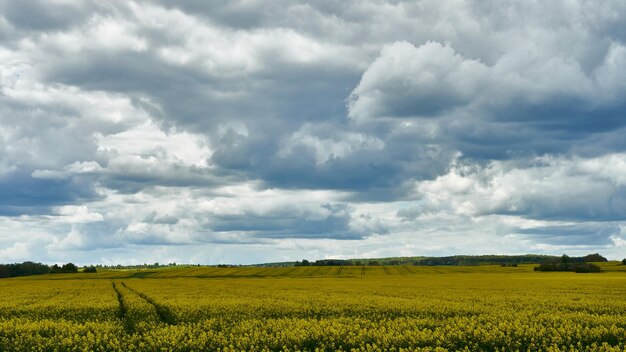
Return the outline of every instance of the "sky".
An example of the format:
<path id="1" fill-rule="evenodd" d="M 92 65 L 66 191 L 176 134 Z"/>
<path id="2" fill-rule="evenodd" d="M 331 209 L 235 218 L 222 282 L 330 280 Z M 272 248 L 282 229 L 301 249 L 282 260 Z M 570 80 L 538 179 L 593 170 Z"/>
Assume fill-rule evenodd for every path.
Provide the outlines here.
<path id="1" fill-rule="evenodd" d="M 308 259 L 470 254 L 585 254 L 598 252 L 614 260 L 626 257 L 626 1 L 378 1 L 304 1 L 292 0 L 184 1 L 163 0 L 141 1 L 0 0 L 0 262 L 39 261 L 46 263 L 111 264 L 171 263 L 242 264 Z"/>

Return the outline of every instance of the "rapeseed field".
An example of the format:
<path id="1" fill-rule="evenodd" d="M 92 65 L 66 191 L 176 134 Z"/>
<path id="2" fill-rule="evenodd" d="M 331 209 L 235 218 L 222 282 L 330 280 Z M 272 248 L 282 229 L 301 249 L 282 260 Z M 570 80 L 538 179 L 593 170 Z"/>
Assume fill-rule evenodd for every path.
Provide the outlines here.
<path id="1" fill-rule="evenodd" d="M 97 274 L 62 274 L 0 280 L 0 351 L 459 351 L 626 351 L 626 274 L 617 263 L 606 263 L 602 274 L 582 274 L 555 272 L 544 273 L 532 272 L 532 266 L 507 267 L 491 266 L 463 267 L 309 267 L 287 268 L 198 268 L 104 271 Z"/>

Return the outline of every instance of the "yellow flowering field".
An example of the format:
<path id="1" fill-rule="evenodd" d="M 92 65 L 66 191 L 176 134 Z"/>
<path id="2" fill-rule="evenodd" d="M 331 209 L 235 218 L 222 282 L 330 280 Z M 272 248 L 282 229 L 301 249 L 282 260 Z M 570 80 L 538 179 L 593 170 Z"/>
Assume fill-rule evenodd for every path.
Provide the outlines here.
<path id="1" fill-rule="evenodd" d="M 0 280 L 0 351 L 458 351 L 626 351 L 626 273 L 618 263 L 606 263 L 602 274 L 584 274 L 532 271 L 532 266 L 509 267 L 489 266 L 465 267 L 311 267 L 285 268 L 214 268 L 198 267 L 167 269 L 103 271 L 97 274 L 61 274 Z"/>

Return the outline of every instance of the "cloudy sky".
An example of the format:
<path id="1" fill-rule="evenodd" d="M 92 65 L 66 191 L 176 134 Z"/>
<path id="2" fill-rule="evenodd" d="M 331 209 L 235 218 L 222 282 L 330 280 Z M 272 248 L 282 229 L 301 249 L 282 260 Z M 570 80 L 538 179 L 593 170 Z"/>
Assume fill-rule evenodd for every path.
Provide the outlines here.
<path id="1" fill-rule="evenodd" d="M 0 0 L 0 262 L 24 261 L 124 264 L 151 262 L 205 263 L 247 263 L 307 259 L 423 255 L 552 253 L 584 254 L 597 251 L 615 260 L 626 256 L 626 3 L 622 1 L 318 1 L 140 1 Z"/>

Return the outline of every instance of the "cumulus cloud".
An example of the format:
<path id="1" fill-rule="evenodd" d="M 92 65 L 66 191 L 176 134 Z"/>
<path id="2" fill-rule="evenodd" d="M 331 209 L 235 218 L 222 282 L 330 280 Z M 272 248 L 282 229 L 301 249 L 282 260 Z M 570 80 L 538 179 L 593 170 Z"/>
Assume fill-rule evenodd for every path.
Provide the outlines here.
<path id="1" fill-rule="evenodd" d="M 61 221 L 72 223 L 86 223 L 102 221 L 105 219 L 100 213 L 94 212 L 90 212 L 87 206 L 63 206 L 58 208 L 57 209 L 57 214 L 61 216 Z"/>
<path id="2" fill-rule="evenodd" d="M 626 214 L 623 210 L 625 185 L 619 173 L 623 167 L 625 155 L 621 153 L 589 159 L 553 157 L 542 157 L 520 163 L 516 162 L 493 162 L 484 167 L 476 167 L 465 165 L 458 165 L 452 168 L 448 174 L 440 176 L 434 180 L 421 182 L 417 186 L 418 193 L 423 195 L 431 207 L 439 205 L 454 213 L 475 216 L 494 214 L 518 215 L 535 219 L 574 220 L 609 220 L 624 221 Z"/>
<path id="3" fill-rule="evenodd" d="M 547 56 L 542 53 L 524 52 L 523 48 L 504 54 L 491 65 L 487 65 L 476 59 L 465 57 L 455 51 L 453 47 L 436 42 L 428 42 L 418 47 L 406 42 L 398 42 L 383 48 L 380 55 L 370 66 L 353 92 L 349 104 L 349 116 L 356 120 L 378 118 L 428 117 L 439 116 L 445 113 L 463 113 L 498 121 L 521 121 L 538 124 L 545 128 L 567 128 L 578 129 L 580 124 L 589 124 L 588 119 L 595 119 L 599 112 L 607 114 L 607 121 L 597 122 L 598 127 L 622 124 L 621 119 L 615 122 L 614 109 L 623 109 L 623 101 L 615 98 L 624 92 L 623 80 L 615 77 L 623 76 L 619 63 L 625 59 L 623 44 L 613 42 L 605 55 L 603 62 L 587 75 L 579 62 L 573 57 Z"/>
<path id="4" fill-rule="evenodd" d="M 356 119 L 395 117 L 431 117 L 470 103 L 476 94 L 487 86 L 488 67 L 476 60 L 465 59 L 450 47 L 436 42 L 429 42 L 417 48 L 408 42 L 397 42 L 382 49 L 380 56 L 374 61 L 363 75 L 359 84 L 352 93 L 349 105 L 349 116 Z"/>
<path id="5" fill-rule="evenodd" d="M 302 155 L 302 149 L 310 151 L 314 157 L 316 165 L 326 164 L 330 159 L 342 159 L 348 157 L 357 152 L 363 151 L 365 152 L 378 151 L 384 148 L 384 142 L 376 137 L 353 133 L 340 133 L 334 138 L 321 138 L 313 134 L 311 130 L 313 129 L 310 124 L 306 124 L 300 129 L 284 140 L 278 152 L 278 157 L 285 158 L 297 153 L 298 155 Z"/>

